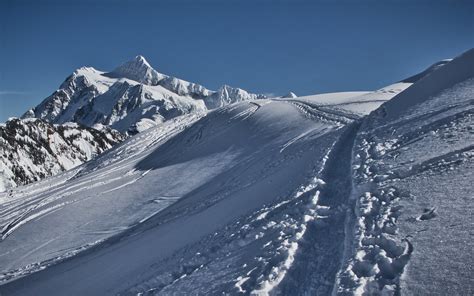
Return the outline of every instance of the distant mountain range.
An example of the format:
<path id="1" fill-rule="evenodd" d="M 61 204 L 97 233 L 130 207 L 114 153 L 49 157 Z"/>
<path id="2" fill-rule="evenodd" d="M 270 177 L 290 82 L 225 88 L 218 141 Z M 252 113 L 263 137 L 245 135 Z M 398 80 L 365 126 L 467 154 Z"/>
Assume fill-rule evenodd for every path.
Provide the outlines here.
<path id="1" fill-rule="evenodd" d="M 216 91 L 211 91 L 203 86 L 160 73 L 153 69 L 143 56 L 138 56 L 109 72 L 103 72 L 90 67 L 83 67 L 77 70 L 62 83 L 59 89 L 34 108 L 26 112 L 21 118 L 39 118 L 55 124 L 61 124 L 67 122 L 75 122 L 89 127 L 93 127 L 98 124 L 107 126 L 127 134 L 134 134 L 162 122 L 181 115 L 197 111 L 205 111 L 233 103 L 247 100 L 262 99 L 266 97 L 265 95 L 252 94 L 242 89 L 224 85 Z"/>

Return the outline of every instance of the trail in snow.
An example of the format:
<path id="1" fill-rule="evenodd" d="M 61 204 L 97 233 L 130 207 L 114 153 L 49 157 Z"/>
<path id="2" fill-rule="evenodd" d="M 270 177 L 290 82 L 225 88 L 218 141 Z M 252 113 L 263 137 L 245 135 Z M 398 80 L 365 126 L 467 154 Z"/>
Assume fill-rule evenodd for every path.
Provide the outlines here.
<path id="1" fill-rule="evenodd" d="M 468 81 L 450 91 L 416 106 L 405 104 L 404 116 L 384 122 L 384 107 L 363 120 L 359 131 L 360 115 L 368 113 L 368 106 L 377 105 L 404 88 L 406 84 L 370 93 L 336 94 L 337 103 L 330 105 L 324 97 L 256 101 L 231 105 L 207 114 L 204 118 L 186 118 L 182 124 L 163 125 L 160 136 L 136 136 L 107 154 L 69 174 L 56 180 L 52 189 L 28 187 L 41 193 L 40 199 L 27 192 L 28 201 L 23 205 L 16 200 L 8 204 L 1 221 L 5 221 L 7 234 L 1 244 L 0 264 L 3 269 L 3 280 L 26 276 L 0 286 L 0 291 L 9 295 L 101 294 L 203 294 L 276 294 L 307 295 L 400 294 L 403 289 L 420 292 L 427 281 L 419 271 L 430 272 L 417 250 L 437 255 L 450 250 L 424 236 L 432 228 L 441 234 L 447 220 L 451 232 L 465 238 L 469 225 L 463 217 L 469 215 L 471 208 L 463 206 L 467 192 L 464 188 L 446 190 L 443 185 L 468 184 L 472 173 L 472 81 Z M 436 257 L 442 264 L 430 264 L 447 270 L 452 276 L 457 268 L 470 269 L 460 263 L 471 260 L 459 238 L 448 234 L 449 242 L 464 252 L 458 256 Z M 425 277 L 443 283 L 438 273 L 431 272 Z M 442 200 L 438 191 L 446 195 L 453 193 L 453 201 Z M 459 280 L 467 287 L 470 279 L 459 276 Z M 454 212 L 460 224 L 447 217 Z M 123 221 L 113 220 L 122 214 Z M 404 278 L 409 273 L 415 280 Z M 427 108 L 433 112 L 422 115 Z M 431 176 L 439 185 L 429 181 Z"/>
<path id="2" fill-rule="evenodd" d="M 470 50 L 424 78 L 364 119 L 354 148 L 354 189 L 353 196 L 356 201 L 352 240 L 347 245 L 344 262 L 337 280 L 335 292 L 344 295 L 421 295 L 445 295 L 449 294 L 472 295 L 474 291 L 472 276 L 474 242 L 471 238 L 474 213 L 472 194 L 472 184 L 474 168 L 474 136 L 473 127 L 474 111 L 474 50 Z"/>
<path id="3" fill-rule="evenodd" d="M 161 196 L 178 196 L 172 201 L 159 201 L 165 208 L 155 215 L 150 203 L 140 204 L 138 209 L 126 207 L 125 215 L 136 214 L 130 221 L 144 221 L 140 225 L 85 252 L 35 273 L 0 287 L 1 291 L 20 294 L 105 293 L 154 290 L 164 293 L 177 290 L 192 293 L 215 293 L 219 291 L 233 291 L 237 279 L 243 271 L 241 266 L 247 263 L 250 279 L 240 284 L 247 291 L 256 290 L 267 279 L 272 282 L 273 267 L 281 266 L 283 272 L 293 246 L 298 237 L 295 226 L 304 230 L 305 214 L 312 199 L 311 190 L 315 187 L 311 184 L 306 194 L 298 194 L 296 188 L 314 178 L 313 170 L 319 167 L 327 150 L 340 134 L 340 127 L 337 123 L 308 118 L 291 103 L 258 101 L 259 107 L 251 103 L 244 103 L 220 109 L 206 116 L 165 143 L 157 146 L 144 156 L 131 162 L 136 172 L 126 175 L 130 168 L 113 172 L 126 178 L 114 184 L 120 185 L 151 169 L 144 177 L 118 190 L 108 193 L 115 200 L 133 195 L 133 208 L 137 200 L 155 200 Z M 66 238 L 85 238 L 83 230 L 93 234 L 79 246 L 91 243 L 91 237 L 105 238 L 112 225 L 96 224 L 97 219 L 107 220 L 98 214 L 113 205 L 107 195 L 99 198 L 88 198 L 86 203 L 108 203 L 107 208 L 96 207 L 94 212 L 75 212 L 82 208 L 69 205 L 33 223 L 24 224 L 8 236 L 2 243 L 5 249 L 26 256 L 23 261 L 42 257 L 45 250 L 14 250 L 15 238 L 46 241 L 49 231 L 36 238 L 33 231 L 38 227 L 50 225 L 58 219 L 64 220 L 62 213 L 73 219 L 71 225 L 78 226 L 80 231 L 61 233 L 62 239 L 50 243 L 47 249 L 58 248 L 58 242 L 64 243 Z M 100 166 L 106 158 L 95 163 L 100 169 L 95 171 L 93 164 L 88 165 L 77 178 L 70 180 L 73 184 L 95 174 L 105 175 L 108 166 Z M 275 209 L 264 219 L 258 219 L 262 208 Z M 209 286 L 209 278 L 202 275 L 209 273 L 222 276 Z M 114 188 L 113 184 L 103 184 L 96 188 L 103 192 Z M 306 134 L 281 151 L 282 146 L 301 134 Z M 11 253 L 0 260 L 8 260 L 13 258 Z M 72 229 L 63 224 L 58 230 Z M 92 222 L 86 227 L 81 222 L 86 220 Z M 120 151 L 111 151 L 109 156 L 113 157 Z M 287 207 L 282 201 L 290 199 Z M 134 142 L 123 143 L 124 148 Z M 268 276 L 259 278 L 258 274 Z M 124 224 L 115 222 L 115 226 Z"/>
<path id="4" fill-rule="evenodd" d="M 351 161 L 352 148 L 359 124 L 356 122 L 347 127 L 331 151 L 322 173 L 322 179 L 325 183 L 320 190 L 318 202 L 314 220 L 309 222 L 305 233 L 299 244 L 298 252 L 295 257 L 295 262 L 288 271 L 283 281 L 277 288 L 279 293 L 287 295 L 329 295 L 332 291 L 336 274 L 340 267 L 341 262 L 336 258 L 342 258 L 345 238 L 344 233 L 345 222 L 348 210 L 349 198 L 352 186 L 350 165 Z"/>

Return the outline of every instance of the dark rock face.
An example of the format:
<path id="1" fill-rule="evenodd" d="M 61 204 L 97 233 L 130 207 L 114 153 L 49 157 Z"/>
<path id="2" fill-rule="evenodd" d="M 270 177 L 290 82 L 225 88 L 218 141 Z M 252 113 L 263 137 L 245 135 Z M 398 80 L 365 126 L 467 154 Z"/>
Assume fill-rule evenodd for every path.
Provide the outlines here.
<path id="1" fill-rule="evenodd" d="M 100 130 L 86 127 L 73 123 L 69 123 L 62 125 L 54 125 L 39 119 L 12 119 L 0 126 L 0 190 L 30 183 L 72 168 L 81 164 L 112 147 L 123 140 L 124 136 L 117 131 L 107 128 Z"/>

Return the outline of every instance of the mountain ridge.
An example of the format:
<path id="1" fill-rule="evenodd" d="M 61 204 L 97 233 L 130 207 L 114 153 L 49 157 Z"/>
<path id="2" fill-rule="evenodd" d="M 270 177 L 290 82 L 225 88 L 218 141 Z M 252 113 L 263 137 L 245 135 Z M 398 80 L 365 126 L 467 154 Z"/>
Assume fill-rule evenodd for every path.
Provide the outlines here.
<path id="1" fill-rule="evenodd" d="M 122 64 L 110 72 L 103 72 L 92 67 L 82 67 L 76 70 L 61 84 L 59 89 L 36 106 L 23 114 L 22 118 L 40 118 L 54 123 L 75 122 L 91 127 L 95 124 L 99 123 L 116 129 L 123 133 L 134 133 L 143 131 L 135 127 L 143 120 L 159 123 L 174 117 L 191 112 L 214 109 L 228 104 L 246 100 L 265 99 L 265 95 L 250 93 L 242 89 L 224 85 L 214 92 L 201 85 L 163 74 L 158 72 L 148 63 L 144 57 L 139 55 L 133 59 Z M 110 104 L 105 108 L 96 109 L 96 105 L 103 105 Z M 104 103 L 104 97 L 109 100 Z"/>
<path id="2" fill-rule="evenodd" d="M 104 72 L 91 67 L 79 67 L 61 84 L 59 89 L 33 109 L 24 114 L 22 124 L 27 125 L 27 120 L 37 118 L 59 126 L 74 122 L 79 124 L 75 127 L 80 134 L 86 127 L 93 128 L 113 134 L 115 129 L 127 136 L 139 133 L 166 121 L 185 114 L 206 112 L 210 110 L 241 101 L 265 99 L 265 95 L 251 94 L 242 89 L 224 85 L 216 91 L 209 90 L 200 85 L 162 74 L 155 70 L 143 56 L 138 56 L 122 64 L 110 72 Z M 373 92 L 339 93 L 298 97 L 292 92 L 280 98 L 315 103 L 322 109 L 333 108 L 338 113 L 347 115 L 352 114 L 354 118 L 365 115 L 408 87 L 412 83 L 396 83 Z M 11 173 L 3 179 L 12 186 L 25 184 L 60 172 L 67 168 L 59 166 L 59 169 L 46 173 L 42 173 L 22 181 L 18 179 L 25 174 L 24 168 L 16 173 Z M 431 67 L 416 75 L 421 79 L 440 67 Z M 5 147 L 5 153 L 12 155 L 15 149 L 10 146 L 11 152 Z M 124 139 L 124 137 L 115 137 L 114 145 Z M 82 158 L 82 161 L 87 161 L 91 158 Z M 42 171 L 37 168 L 32 171 Z M 54 160 L 48 164 L 53 165 Z M 444 65 L 443 62 L 435 63 Z M 76 165 L 81 164 L 76 160 Z M 99 153 L 104 151 L 99 149 Z"/>

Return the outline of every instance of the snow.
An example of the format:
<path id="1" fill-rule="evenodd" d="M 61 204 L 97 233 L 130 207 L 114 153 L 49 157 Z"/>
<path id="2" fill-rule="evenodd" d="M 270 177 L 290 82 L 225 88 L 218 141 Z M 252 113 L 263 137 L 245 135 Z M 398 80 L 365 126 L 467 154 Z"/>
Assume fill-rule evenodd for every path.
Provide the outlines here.
<path id="1" fill-rule="evenodd" d="M 72 121 L 91 127 L 100 124 L 110 127 L 124 133 L 133 134 L 162 122 L 181 115 L 194 112 L 200 112 L 217 108 L 236 102 L 261 99 L 266 99 L 264 95 L 250 93 L 242 89 L 224 85 L 216 91 L 211 91 L 200 85 L 162 74 L 153 69 L 147 61 L 140 55 L 108 73 L 97 70 L 91 67 L 83 67 L 77 70 L 61 85 L 59 89 L 35 108 L 25 113 L 23 117 L 28 118 L 35 117 L 59 124 Z M 298 99 L 310 101 L 327 106 L 338 105 L 342 111 L 347 111 L 364 116 L 411 84 L 409 83 L 399 83 L 374 92 L 350 92 L 318 95 L 298 98 L 294 93 L 290 93 L 281 99 Z"/>
<path id="2" fill-rule="evenodd" d="M 289 93 L 281 97 L 282 98 L 296 98 L 297 96 L 295 93 L 291 92 L 289 92 Z"/>
<path id="3" fill-rule="evenodd" d="M 75 123 L 67 123 L 63 125 L 53 125 L 35 118 L 28 119 L 14 119 L 7 121 L 5 125 L 0 128 L 0 177 L 2 185 L 0 192 L 9 188 L 39 180 L 43 178 L 72 168 L 92 159 L 96 155 L 112 147 L 112 145 L 121 141 L 122 137 L 118 132 L 105 129 L 98 131 L 82 127 Z"/>
<path id="4" fill-rule="evenodd" d="M 408 78 L 405 79 L 401 82 L 407 82 L 412 83 L 416 82 L 422 78 L 430 74 L 436 70 L 452 61 L 452 59 L 444 59 L 434 64 L 424 71 Z"/>
<path id="5" fill-rule="evenodd" d="M 96 160 L 58 177 L 38 182 L 14 192 L 13 197 L 5 206 L 2 225 L 8 225 L 2 245 L 2 252 L 8 252 L 8 256 L 0 256 L 5 280 L 40 269 L 66 257 L 71 250 L 79 250 L 129 229 L 130 233 L 157 223 L 164 226 L 123 241 L 124 246 L 117 249 L 124 261 L 117 261 L 118 265 L 101 276 L 100 283 L 92 275 L 79 281 L 90 281 L 90 291 L 98 292 L 121 277 L 133 279 L 136 272 L 152 261 L 169 260 L 173 254 L 186 251 L 183 245 L 193 245 L 193 255 L 197 252 L 210 256 L 209 250 L 200 243 L 202 239 L 240 221 L 256 221 L 252 213 L 265 205 L 275 204 L 275 210 L 284 206 L 276 206 L 286 199 L 295 202 L 303 198 L 309 198 L 309 194 L 290 194 L 323 164 L 324 156 L 341 130 L 339 122 L 322 122 L 308 117 L 291 103 L 267 100 L 254 103 L 243 103 L 219 109 L 207 115 L 186 115 L 164 123 L 133 137 Z M 290 239 L 295 243 L 302 238 L 307 218 L 299 217 L 297 208 L 287 223 L 274 225 L 264 229 L 257 225 L 251 226 L 247 231 L 261 235 L 248 234 L 265 245 L 268 235 L 278 229 L 288 233 L 281 237 L 279 252 L 290 254 L 296 245 L 284 242 Z M 154 281 L 153 271 L 145 268 L 143 278 L 126 283 L 116 289 L 141 289 L 142 282 Z M 246 250 L 249 269 L 257 266 L 261 273 L 272 277 L 265 267 L 271 256 L 260 262 L 253 259 L 253 247 Z M 220 253 L 238 246 L 218 234 L 213 244 Z M 53 283 L 43 286 L 45 292 L 65 288 L 74 290 L 73 277 L 62 278 L 60 288 Z M 281 153 L 279 147 L 303 134 Z M 282 258 L 282 268 L 289 269 L 291 256 L 286 259 Z M 104 250 L 104 260 L 118 254 Z M 227 284 L 235 286 L 234 277 L 229 274 Z M 177 285 L 191 277 L 181 278 L 173 284 Z M 201 281 L 201 289 L 206 290 L 207 281 Z M 160 252 L 152 252 L 150 248 L 160 247 Z M 81 284 L 76 291 L 87 292 Z M 294 227 L 302 228 L 299 232 L 293 233 Z M 265 284 L 252 281 L 253 286 Z M 209 266 L 195 272 L 205 272 Z M 97 269 L 97 265 L 83 267 Z M 303 203 L 300 208 L 309 211 Z M 267 248 L 276 249 L 278 244 Z"/>
<path id="6" fill-rule="evenodd" d="M 470 190 L 474 170 L 472 154 L 474 143 L 471 105 L 474 97 L 474 51 L 471 50 L 421 79 L 365 119 L 357 139 L 354 154 L 354 175 L 356 182 L 353 191 L 355 213 L 350 219 L 353 229 L 346 232 L 354 234 L 346 244 L 346 261 L 343 265 L 337 280 L 337 293 L 374 294 L 394 294 L 396 290 L 409 295 L 426 294 L 447 294 L 470 295 L 474 290 L 472 280 L 468 275 L 472 273 L 472 240 L 469 240 L 473 211 Z"/>
<path id="7" fill-rule="evenodd" d="M 385 102 L 391 99 L 398 94 L 403 91 L 411 85 L 411 83 L 400 82 L 385 87 L 375 91 L 367 92 L 345 92 L 322 94 L 298 97 L 297 99 L 302 101 L 311 102 L 323 106 L 337 107 L 339 109 L 356 114 L 360 116 L 366 115 L 377 108 Z"/>
<path id="8" fill-rule="evenodd" d="M 56 176 L 0 194 L 0 227 L 2 236 L 0 252 L 0 293 L 9 295 L 174 294 L 335 295 L 472 294 L 472 242 L 470 238 L 473 215 L 471 185 L 474 175 L 474 141 L 472 107 L 474 92 L 474 55 L 472 50 L 448 62 L 442 63 L 409 82 L 396 83 L 376 91 L 335 93 L 301 97 L 267 99 L 249 94 L 243 90 L 226 87 L 211 95 L 215 101 L 189 96 L 178 105 L 194 100 L 204 107 L 166 118 L 165 113 L 134 117 L 132 127 L 138 133 L 93 160 Z M 116 91 L 114 107 L 129 96 L 149 103 L 157 100 L 143 94 L 158 91 L 153 97 L 169 94 L 162 105 L 179 100 L 174 91 L 185 92 L 190 88 L 173 79 L 173 91 L 153 80 L 156 76 L 145 59 L 138 57 L 128 68 L 132 73 L 145 71 L 147 84 L 121 78 L 107 87 Z M 141 112 L 114 112 L 114 121 Z M 219 108 L 209 111 L 209 101 Z M 98 79 L 116 79 L 99 74 Z M 94 110 L 108 111 L 105 105 Z M 145 103 L 140 110 L 150 111 Z"/>
<path id="9" fill-rule="evenodd" d="M 143 56 L 137 55 L 133 60 L 129 61 L 118 67 L 108 74 L 108 76 L 117 77 L 123 77 L 142 83 L 146 84 L 155 85 L 166 76 L 159 73 L 153 69 Z"/>
<path id="10" fill-rule="evenodd" d="M 103 72 L 90 67 L 83 67 L 77 70 L 61 84 L 59 89 L 37 106 L 24 114 L 23 118 L 40 118 L 53 123 L 63 123 L 73 121 L 91 127 L 100 124 L 116 129 L 123 133 L 135 133 L 141 131 L 146 127 L 151 127 L 149 120 L 155 121 L 156 124 L 184 114 L 212 109 L 236 102 L 265 98 L 265 96 L 250 93 L 239 88 L 234 88 L 226 85 L 215 91 L 211 91 L 200 85 L 157 72 L 142 56 L 138 56 L 133 59 L 119 66 L 111 72 Z M 144 118 L 148 124 L 138 124 L 141 128 L 137 129 L 137 123 Z"/>
<path id="11" fill-rule="evenodd" d="M 471 77 L 474 75 L 474 49 L 471 49 L 442 67 L 426 76 L 384 106 L 384 109 L 387 113 L 385 119 L 385 121 L 391 120 L 402 114 L 405 110 L 418 104 L 445 89 L 452 87 L 453 85 Z"/>

